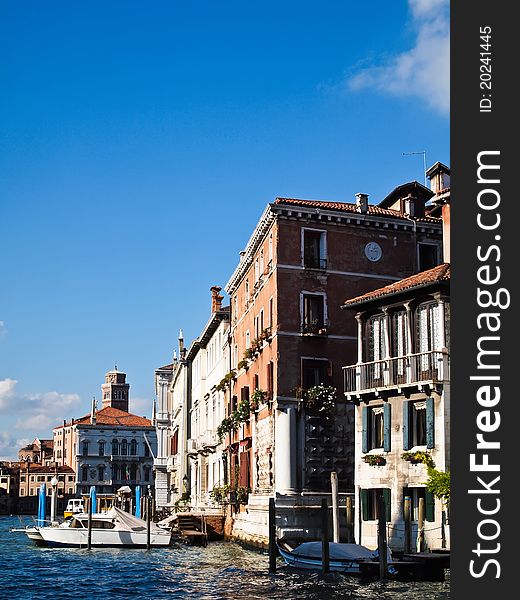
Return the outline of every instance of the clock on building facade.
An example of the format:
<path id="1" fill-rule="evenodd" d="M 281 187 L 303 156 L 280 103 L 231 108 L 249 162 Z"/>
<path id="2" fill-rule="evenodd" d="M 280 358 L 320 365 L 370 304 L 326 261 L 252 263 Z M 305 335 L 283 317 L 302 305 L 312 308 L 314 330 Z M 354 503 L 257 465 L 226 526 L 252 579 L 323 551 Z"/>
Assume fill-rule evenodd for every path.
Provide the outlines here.
<path id="1" fill-rule="evenodd" d="M 366 244 L 364 251 L 365 255 L 370 261 L 375 262 L 379 261 L 382 256 L 382 250 L 380 245 L 376 242 L 370 242 Z"/>

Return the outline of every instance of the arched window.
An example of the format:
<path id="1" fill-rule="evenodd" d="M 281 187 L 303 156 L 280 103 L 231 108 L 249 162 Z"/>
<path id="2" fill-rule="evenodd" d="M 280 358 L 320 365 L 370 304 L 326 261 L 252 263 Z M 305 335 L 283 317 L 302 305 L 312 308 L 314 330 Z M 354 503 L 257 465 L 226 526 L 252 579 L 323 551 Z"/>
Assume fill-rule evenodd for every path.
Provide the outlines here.
<path id="1" fill-rule="evenodd" d="M 88 466 L 86 465 L 82 465 L 81 470 L 81 474 L 82 481 L 87 481 L 88 479 Z"/>
<path id="2" fill-rule="evenodd" d="M 147 443 L 145 441 L 144 446 L 144 456 L 146 457 L 150 456 L 149 448 Z"/>
<path id="3" fill-rule="evenodd" d="M 112 464 L 111 468 L 112 474 L 112 479 L 113 481 L 117 481 L 118 479 L 118 465 L 116 464 Z"/>
<path id="4" fill-rule="evenodd" d="M 89 442 L 85 440 L 85 441 L 82 442 L 82 455 L 84 456 L 88 456 L 89 452 Z"/>
<path id="5" fill-rule="evenodd" d="M 103 440 L 98 441 L 99 456 L 104 456 L 105 454 L 105 441 Z"/>
<path id="6" fill-rule="evenodd" d="M 98 468 L 98 479 L 99 481 L 103 481 L 104 479 L 105 470 L 105 466 L 103 465 L 99 465 Z"/>
<path id="7" fill-rule="evenodd" d="M 137 466 L 134 464 L 132 464 L 130 468 L 130 478 L 133 482 L 134 481 L 136 480 L 136 476 Z"/>
<path id="8" fill-rule="evenodd" d="M 132 439 L 130 445 L 130 455 L 135 456 L 137 455 L 137 441 L 134 439 Z"/>
<path id="9" fill-rule="evenodd" d="M 114 456 L 118 456 L 119 454 L 119 443 L 117 439 L 113 439 L 112 442 L 112 455 Z"/>
<path id="10" fill-rule="evenodd" d="M 143 467 L 144 477 L 144 481 L 149 481 L 150 479 L 150 468 L 149 466 L 145 466 Z"/>
<path id="11" fill-rule="evenodd" d="M 126 456 L 128 452 L 128 444 L 126 439 L 123 439 L 121 442 L 121 452 L 120 452 L 122 456 Z"/>

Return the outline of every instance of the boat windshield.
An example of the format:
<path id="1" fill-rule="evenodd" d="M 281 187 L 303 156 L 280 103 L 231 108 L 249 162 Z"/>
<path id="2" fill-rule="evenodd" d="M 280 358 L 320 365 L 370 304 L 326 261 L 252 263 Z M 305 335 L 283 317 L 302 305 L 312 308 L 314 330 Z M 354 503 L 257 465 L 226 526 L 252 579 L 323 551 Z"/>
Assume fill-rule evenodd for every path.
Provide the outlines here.
<path id="1" fill-rule="evenodd" d="M 78 519 L 73 518 L 70 523 L 70 528 L 84 528 L 84 525 L 82 521 Z"/>

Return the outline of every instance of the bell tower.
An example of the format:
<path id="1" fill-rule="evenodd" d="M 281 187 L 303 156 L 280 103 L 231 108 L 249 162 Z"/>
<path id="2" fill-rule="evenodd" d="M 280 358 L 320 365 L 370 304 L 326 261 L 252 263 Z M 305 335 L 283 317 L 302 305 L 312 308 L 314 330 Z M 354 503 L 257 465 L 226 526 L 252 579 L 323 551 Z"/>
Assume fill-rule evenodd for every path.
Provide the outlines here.
<path id="1" fill-rule="evenodd" d="M 129 407 L 129 385 L 126 381 L 126 373 L 118 371 L 116 365 L 114 369 L 105 374 L 105 382 L 102 386 L 102 408 L 111 407 L 127 412 Z"/>

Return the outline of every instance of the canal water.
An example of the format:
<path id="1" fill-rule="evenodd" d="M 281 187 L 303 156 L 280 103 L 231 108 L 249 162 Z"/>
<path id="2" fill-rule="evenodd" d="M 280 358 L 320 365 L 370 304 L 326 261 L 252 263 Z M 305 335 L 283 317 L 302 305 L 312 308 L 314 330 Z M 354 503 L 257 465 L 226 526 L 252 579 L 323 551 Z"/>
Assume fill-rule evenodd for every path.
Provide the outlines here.
<path id="1" fill-rule="evenodd" d="M 22 533 L 10 532 L 10 528 L 33 523 L 32 518 L 0 517 L 0 599 L 5 600 L 60 600 L 73 598 L 95 600 L 121 599 L 160 600 L 164 599 L 223 600 L 259 600 L 296 599 L 301 600 L 370 599 L 429 600 L 449 598 L 449 582 L 381 582 L 365 583 L 339 574 L 301 573 L 285 568 L 280 560 L 276 575 L 268 575 L 268 558 L 266 553 L 247 549 L 236 543 L 214 542 L 203 548 L 178 544 L 168 548 L 146 550 L 134 549 L 64 549 L 37 547 Z"/>

